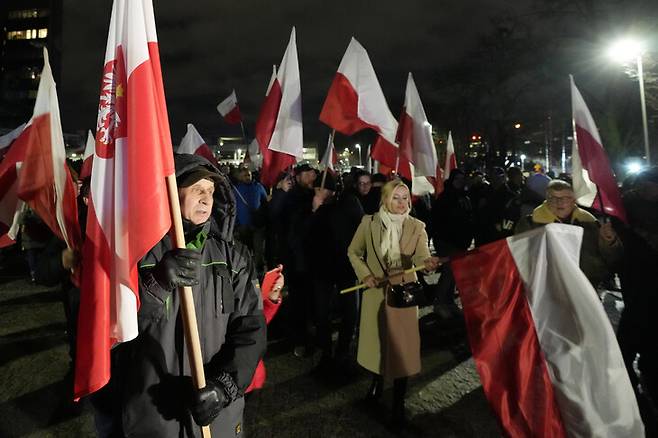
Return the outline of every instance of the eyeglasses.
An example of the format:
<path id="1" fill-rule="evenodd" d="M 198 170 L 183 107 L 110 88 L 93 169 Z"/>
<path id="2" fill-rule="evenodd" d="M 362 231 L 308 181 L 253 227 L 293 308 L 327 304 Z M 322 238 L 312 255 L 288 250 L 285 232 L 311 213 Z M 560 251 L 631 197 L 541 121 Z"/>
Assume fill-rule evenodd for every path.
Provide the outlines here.
<path id="1" fill-rule="evenodd" d="M 560 197 L 554 196 L 550 196 L 546 198 L 548 202 L 554 204 L 567 204 L 573 202 L 574 198 L 575 197 L 569 196 Z"/>

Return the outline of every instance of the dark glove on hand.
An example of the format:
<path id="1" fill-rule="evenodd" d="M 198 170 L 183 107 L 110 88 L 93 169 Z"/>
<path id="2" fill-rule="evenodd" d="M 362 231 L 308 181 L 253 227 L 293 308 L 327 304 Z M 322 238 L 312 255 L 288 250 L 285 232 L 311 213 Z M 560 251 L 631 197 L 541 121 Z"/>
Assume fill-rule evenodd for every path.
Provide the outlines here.
<path id="1" fill-rule="evenodd" d="M 190 249 L 176 248 L 166 252 L 163 257 L 153 269 L 153 277 L 162 287 L 168 290 L 183 286 L 193 286 L 199 284 L 199 280 L 201 260 L 201 253 L 195 250 Z"/>
<path id="2" fill-rule="evenodd" d="M 192 401 L 190 405 L 190 412 L 195 422 L 200 426 L 207 426 L 218 416 L 220 412 L 228 403 L 228 398 L 220 382 L 211 381 L 207 381 L 207 385 L 201 389 L 197 389 L 193 391 Z"/>

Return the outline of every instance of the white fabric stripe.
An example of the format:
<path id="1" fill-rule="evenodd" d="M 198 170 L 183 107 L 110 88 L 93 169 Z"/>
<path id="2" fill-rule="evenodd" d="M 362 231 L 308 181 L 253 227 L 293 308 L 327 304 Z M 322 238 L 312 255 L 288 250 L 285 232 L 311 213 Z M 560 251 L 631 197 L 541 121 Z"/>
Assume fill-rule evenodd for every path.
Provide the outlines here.
<path id="1" fill-rule="evenodd" d="M 450 175 L 451 167 L 450 163 L 451 161 L 451 156 L 455 155 L 453 139 L 452 138 L 451 131 L 449 131 L 446 146 L 446 154 L 444 166 L 444 173 L 443 177 L 444 181 L 448 179 Z"/>
<path id="2" fill-rule="evenodd" d="M 295 28 L 293 27 L 289 42 L 277 73 L 277 79 L 281 87 L 282 95 L 275 127 L 268 148 L 271 150 L 289 154 L 301 159 L 303 155 L 303 136 L 301 90 L 301 85 L 296 40 Z"/>
<path id="3" fill-rule="evenodd" d="M 123 46 L 126 64 L 126 74 L 128 78 L 135 68 L 149 59 L 148 46 L 149 41 L 157 42 L 152 4 L 150 0 L 115 0 L 113 6 L 106 49 L 105 64 L 115 59 L 116 55 L 116 50 L 119 45 Z"/>
<path id="4" fill-rule="evenodd" d="M 24 123 L 19 126 L 13 130 L 6 134 L 0 137 L 0 149 L 3 149 L 9 146 L 21 133 L 25 127 L 27 123 Z"/>
<path id="5" fill-rule="evenodd" d="M 357 114 L 360 119 L 369 124 L 379 127 L 382 135 L 391 145 L 398 146 L 395 140 L 398 127 L 398 123 L 390 110 L 367 52 L 363 46 L 354 38 L 352 38 L 337 71 L 346 77 L 358 95 L 358 105 Z"/>
<path id="6" fill-rule="evenodd" d="M 412 120 L 413 132 L 413 137 L 412 155 L 415 172 L 415 177 L 426 176 L 436 176 L 437 155 L 432 136 L 432 125 L 428 122 L 424 108 L 417 88 L 411 73 L 409 73 L 406 87 L 404 108 L 405 106 L 405 111 Z"/>
<path id="7" fill-rule="evenodd" d="M 217 110 L 223 118 L 237 106 L 237 99 L 235 91 L 233 89 L 230 95 L 217 105 Z"/>
<path id="8" fill-rule="evenodd" d="M 201 136 L 196 129 L 193 124 L 187 124 L 187 131 L 184 137 L 183 137 L 177 150 L 177 153 L 181 153 L 194 154 L 199 147 L 205 143 L 204 139 Z"/>
<path id="9" fill-rule="evenodd" d="M 95 138 L 91 130 L 88 130 L 88 133 L 87 140 L 83 157 L 83 161 L 84 160 L 93 155 L 95 151 Z"/>
<path id="10" fill-rule="evenodd" d="M 578 265 L 583 228 L 561 224 L 550 224 L 545 227 L 506 239 L 522 279 L 538 337 L 547 365 L 564 425 L 570 437 L 643 437 L 644 431 L 637 405 L 613 330 L 595 291 Z"/>

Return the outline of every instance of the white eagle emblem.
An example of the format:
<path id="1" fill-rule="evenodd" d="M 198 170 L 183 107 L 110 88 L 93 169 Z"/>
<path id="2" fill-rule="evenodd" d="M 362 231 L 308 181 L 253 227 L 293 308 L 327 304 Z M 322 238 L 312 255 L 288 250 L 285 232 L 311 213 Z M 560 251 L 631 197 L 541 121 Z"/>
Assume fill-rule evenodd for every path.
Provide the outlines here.
<path id="1" fill-rule="evenodd" d="M 121 97 L 123 93 L 122 84 L 116 85 L 116 62 L 112 62 L 106 69 L 103 75 L 97 123 L 97 140 L 105 145 L 109 145 L 114 142 L 114 133 L 121 122 L 120 118 L 116 111 L 115 106 L 117 97 Z"/>

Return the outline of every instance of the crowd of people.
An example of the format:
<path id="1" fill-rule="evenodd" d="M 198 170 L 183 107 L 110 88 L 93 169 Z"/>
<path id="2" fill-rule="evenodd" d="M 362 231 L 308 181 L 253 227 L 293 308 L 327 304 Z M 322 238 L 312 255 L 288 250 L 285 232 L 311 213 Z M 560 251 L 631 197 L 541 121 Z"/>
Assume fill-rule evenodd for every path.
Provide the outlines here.
<path id="1" fill-rule="evenodd" d="M 618 330 L 618 340 L 646 422 L 655 421 L 658 392 L 658 350 L 649 333 L 658 333 L 657 318 L 650 317 L 657 304 L 658 290 L 651 271 L 658 265 L 658 168 L 651 168 L 626 180 L 621 188 L 629 223 L 578 207 L 568 175 L 553 176 L 539 171 L 526 175 L 520 168 L 492 168 L 486 173 L 453 168 L 441 193 L 412 196 L 411 183 L 394 175 L 371 174 L 357 167 L 346 173 L 321 172 L 307 164 L 299 164 L 282 175 L 269 193 L 246 166 L 217 168 L 199 156 L 177 155 L 176 170 L 187 249 L 174 249 L 167 235 L 140 261 L 139 337 L 114 349 L 112 380 L 108 386 L 91 397 L 99 436 L 193 436 L 198 433 L 192 424 L 211 426 L 218 433 L 240 434 L 245 393 L 262 387 L 266 376 L 262 361 L 266 346 L 266 326 L 281 307 L 287 310 L 278 313 L 293 355 L 304 358 L 320 351 L 317 373 L 330 379 L 337 374 L 349 378 L 360 366 L 372 373 L 372 383 L 364 399 L 377 404 L 385 384 L 392 383 L 394 396 L 391 419 L 395 427 L 404 427 L 407 379 L 421 372 L 418 304 L 431 305 L 440 318 L 460 319 L 455 281 L 450 268 L 450 258 L 478 246 L 554 222 L 571 224 L 585 229 L 579 265 L 595 288 L 614 288 L 618 277 L 625 305 Z M 48 284 L 61 283 L 73 359 L 75 355 L 75 323 L 80 292 L 68 281 L 68 271 L 80 261 L 60 242 L 44 237 L 37 217 L 25 215 L 22 240 L 32 281 Z M 194 294 L 207 387 L 194 390 L 182 335 L 177 287 L 191 286 Z M 418 281 L 414 268 L 419 272 L 420 284 L 433 291 L 422 302 L 402 308 L 388 299 L 395 286 Z M 81 183 L 80 212 L 84 215 L 88 182 Z M 264 276 L 273 269 L 278 281 L 260 289 Z M 423 277 L 438 270 L 438 283 L 430 287 Z M 347 293 L 339 292 L 361 282 L 363 289 Z M 334 344 L 332 335 L 337 321 L 338 337 Z"/>

